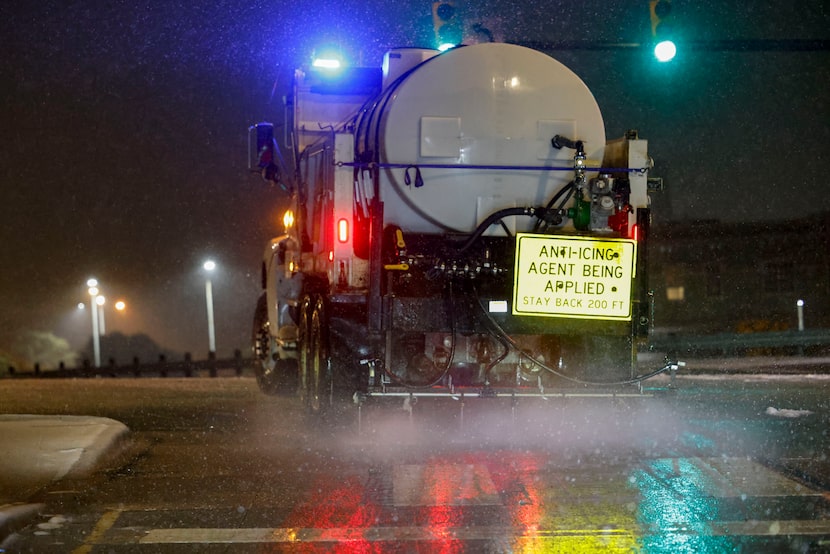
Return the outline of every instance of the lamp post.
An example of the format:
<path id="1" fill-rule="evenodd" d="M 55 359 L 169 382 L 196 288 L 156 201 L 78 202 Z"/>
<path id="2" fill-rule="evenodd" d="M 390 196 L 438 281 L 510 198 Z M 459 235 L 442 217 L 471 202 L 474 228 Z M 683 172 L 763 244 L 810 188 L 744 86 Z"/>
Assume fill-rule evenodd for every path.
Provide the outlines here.
<path id="1" fill-rule="evenodd" d="M 98 307 L 99 315 L 98 314 L 99 322 L 99 332 L 101 336 L 106 335 L 105 316 L 104 303 L 105 305 L 106 300 L 103 295 L 99 295 L 96 299 L 96 303 Z"/>
<path id="2" fill-rule="evenodd" d="M 209 358 L 214 358 L 216 351 L 215 337 L 214 316 L 213 303 L 212 284 L 210 278 L 210 274 L 215 270 L 216 266 L 215 262 L 212 260 L 208 260 L 204 262 L 203 267 L 207 273 L 205 285 L 206 306 L 208 322 L 209 346 Z"/>
<path id="3" fill-rule="evenodd" d="M 798 324 L 798 331 L 804 331 L 804 319 L 803 308 L 805 303 L 802 299 L 798 299 L 796 303 L 797 310 Z"/>
<path id="4" fill-rule="evenodd" d="M 100 340 L 99 333 L 98 310 L 98 306 L 97 301 L 99 292 L 97 279 L 91 278 L 87 280 L 88 291 L 90 298 L 90 309 L 92 320 L 92 334 L 94 361 L 94 367 L 100 367 Z"/>

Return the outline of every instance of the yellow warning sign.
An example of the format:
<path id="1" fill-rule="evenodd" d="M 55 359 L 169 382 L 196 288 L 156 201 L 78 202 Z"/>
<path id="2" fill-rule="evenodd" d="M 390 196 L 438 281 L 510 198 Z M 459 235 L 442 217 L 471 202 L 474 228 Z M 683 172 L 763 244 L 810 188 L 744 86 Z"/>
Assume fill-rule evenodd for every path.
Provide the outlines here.
<path id="1" fill-rule="evenodd" d="M 513 315 L 521 315 L 620 320 L 630 320 L 632 312 L 632 285 L 636 269 L 636 242 L 628 239 L 621 239 L 525 234 L 518 234 L 515 261 Z"/>

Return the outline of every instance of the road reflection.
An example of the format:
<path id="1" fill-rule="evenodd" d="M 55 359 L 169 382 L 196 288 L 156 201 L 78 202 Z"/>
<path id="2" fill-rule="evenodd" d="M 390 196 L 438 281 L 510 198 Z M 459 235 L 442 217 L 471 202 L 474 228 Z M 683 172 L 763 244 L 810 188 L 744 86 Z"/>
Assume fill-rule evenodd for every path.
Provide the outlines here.
<path id="1" fill-rule="evenodd" d="M 335 451 L 352 473 L 339 479 L 327 474 L 310 484 L 311 496 L 274 527 L 294 529 L 290 550 L 304 552 L 499 552 L 522 553 L 553 552 L 725 552 L 748 547 L 785 546 L 789 537 L 772 533 L 789 525 L 776 522 L 772 506 L 806 493 L 800 484 L 746 457 L 715 456 L 711 449 L 702 447 L 695 429 L 677 419 L 667 425 L 658 402 L 641 408 L 615 406 L 602 412 L 571 405 L 567 415 L 548 410 L 544 419 L 529 417 L 536 427 L 517 436 L 512 429 L 488 424 L 461 432 L 452 418 L 444 415 L 420 427 L 405 418 L 390 424 L 366 441 L 340 445 Z M 646 416 L 656 421 L 649 428 L 641 425 Z"/>
<path id="2" fill-rule="evenodd" d="M 364 485 L 355 476 L 342 479 L 331 478 L 320 479 L 314 483 L 309 500 L 291 513 L 284 524 L 290 529 L 296 529 L 290 533 L 289 541 L 296 552 L 317 552 L 321 543 L 332 544 L 334 552 L 382 552 L 381 545 L 371 540 L 367 533 L 380 519 L 381 507 L 368 500 Z M 301 533 L 300 529 L 315 529 L 314 542 L 308 542 L 308 533 Z"/>
<path id="3" fill-rule="evenodd" d="M 640 492 L 640 501 L 638 505 L 638 520 L 641 526 L 652 531 L 642 539 L 643 548 L 649 552 L 673 552 L 684 553 L 733 551 L 732 540 L 726 537 L 711 536 L 710 523 L 718 521 L 721 516 L 719 502 L 711 493 L 715 488 L 712 476 L 705 473 L 689 459 L 672 458 L 654 460 L 646 463 L 644 468 L 632 471 L 632 482 Z"/>
<path id="4" fill-rule="evenodd" d="M 631 552 L 639 549 L 640 515 L 637 510 L 637 494 L 624 474 L 609 479 L 608 471 L 597 476 L 590 466 L 552 480 L 545 476 L 550 469 L 549 455 L 535 452 L 501 450 L 435 456 L 420 464 L 404 464 L 385 469 L 383 478 L 363 479 L 350 478 L 337 482 L 326 477 L 313 484 L 314 494 L 288 517 L 285 523 L 299 531 L 293 535 L 298 552 L 334 551 L 352 552 L 423 551 L 445 553 L 478 551 L 531 553 L 540 552 Z M 384 482 L 391 490 L 371 489 Z"/>
<path id="5" fill-rule="evenodd" d="M 20 534 L 24 552 L 65 552 L 82 542 L 83 551 L 134 552 L 483 552 L 487 553 L 586 552 L 824 552 L 830 539 L 830 497 L 825 492 L 828 479 L 826 386 L 727 382 L 638 403 L 555 399 L 535 408 L 485 401 L 477 412 L 469 402 L 462 422 L 459 402 L 422 404 L 414 415 L 398 410 L 366 411 L 364 433 L 358 432 L 353 408 L 338 414 L 332 426 L 318 426 L 303 418 L 294 399 L 261 398 L 252 381 L 111 381 L 12 384 L 0 403 L 16 412 L 38 405 L 44 413 L 91 412 L 121 419 L 133 429 L 140 453 L 121 470 L 81 480 L 72 490 L 62 484 L 48 509 L 73 523 L 54 529 L 32 528 Z M 771 419 L 770 405 L 816 415 Z"/>

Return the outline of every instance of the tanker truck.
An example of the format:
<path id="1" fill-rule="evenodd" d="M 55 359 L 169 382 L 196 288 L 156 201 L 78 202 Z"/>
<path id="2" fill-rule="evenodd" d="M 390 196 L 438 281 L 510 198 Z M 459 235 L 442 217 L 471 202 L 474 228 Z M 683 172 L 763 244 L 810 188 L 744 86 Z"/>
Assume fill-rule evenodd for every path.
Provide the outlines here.
<path id="1" fill-rule="evenodd" d="M 548 396 L 552 394 L 643 394 L 642 380 L 668 368 L 638 372 L 637 354 L 646 342 L 651 325 L 651 305 L 646 270 L 652 188 L 647 142 L 632 129 L 607 142 L 602 114 L 591 91 L 573 71 L 546 54 L 518 45 L 488 42 L 445 51 L 411 48 L 388 51 L 380 68 L 311 66 L 296 70 L 291 93 L 286 96 L 283 136 L 268 122 L 249 128 L 249 165 L 289 193 L 291 203 L 283 218 L 284 233 L 269 240 L 262 261 L 262 292 L 254 313 L 253 342 L 258 386 L 267 394 L 297 394 L 309 412 L 324 412 L 339 392 L 362 403 L 374 397 L 468 396 Z"/>

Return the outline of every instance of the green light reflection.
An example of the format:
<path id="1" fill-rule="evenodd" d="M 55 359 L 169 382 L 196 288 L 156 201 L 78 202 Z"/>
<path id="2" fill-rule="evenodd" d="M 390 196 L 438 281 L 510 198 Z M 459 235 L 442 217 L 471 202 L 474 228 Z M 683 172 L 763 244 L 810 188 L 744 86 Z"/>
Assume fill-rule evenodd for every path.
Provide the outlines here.
<path id="1" fill-rule="evenodd" d="M 706 492 L 713 490 L 713 479 L 697 465 L 694 459 L 683 458 L 655 459 L 646 468 L 633 472 L 631 481 L 639 490 L 642 496 L 638 512 L 638 520 L 644 532 L 641 542 L 643 552 L 701 553 L 718 553 L 735 551 L 736 546 L 729 537 L 712 536 L 710 524 L 719 520 L 719 500 Z"/>

